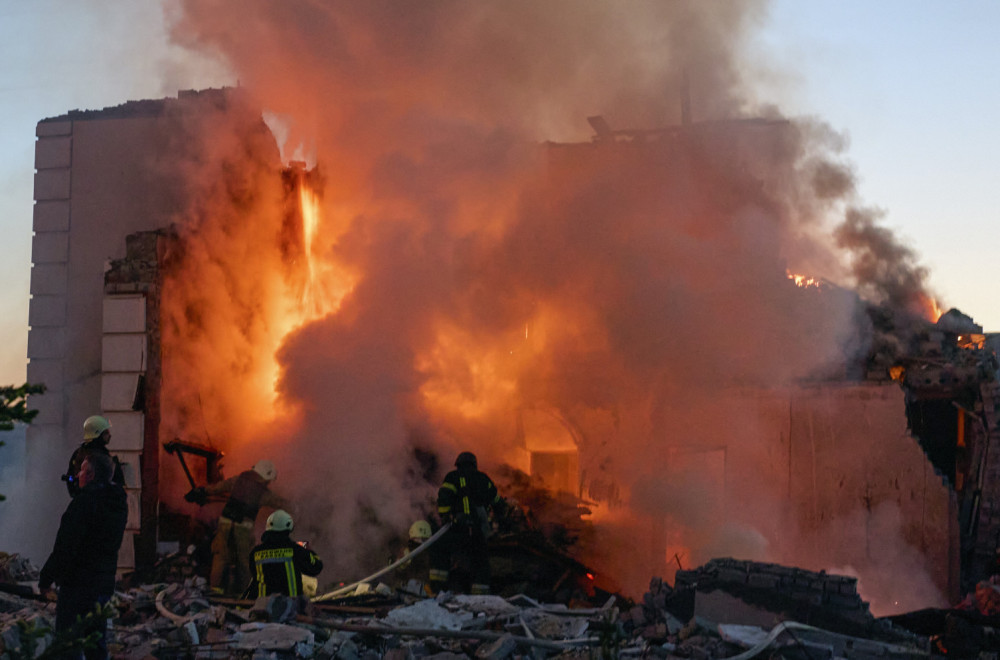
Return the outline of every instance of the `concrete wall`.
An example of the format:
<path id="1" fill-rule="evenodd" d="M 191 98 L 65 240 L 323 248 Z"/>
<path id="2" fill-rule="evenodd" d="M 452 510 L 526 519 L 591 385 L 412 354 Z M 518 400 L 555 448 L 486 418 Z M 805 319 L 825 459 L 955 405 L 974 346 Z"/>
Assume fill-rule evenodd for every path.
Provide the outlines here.
<path id="1" fill-rule="evenodd" d="M 691 435 L 691 445 L 680 445 L 661 461 L 689 475 L 665 473 L 665 478 L 690 478 L 698 496 L 696 556 L 683 558 L 686 567 L 720 556 L 778 562 L 811 570 L 854 571 L 869 578 L 861 581 L 868 597 L 886 593 L 878 605 L 885 608 L 893 583 L 916 587 L 904 597 L 925 607 L 935 594 L 953 600 L 958 594 L 959 556 L 956 497 L 933 468 L 917 441 L 908 434 L 903 391 L 896 383 L 864 382 L 827 382 L 784 390 L 734 389 L 721 391 L 701 414 L 701 422 Z M 689 540 L 683 537 L 676 548 L 667 543 L 667 564 L 674 551 L 692 548 Z M 880 586 L 873 577 L 886 580 Z"/>
<path id="2" fill-rule="evenodd" d="M 890 561 L 912 563 L 912 571 L 925 571 L 942 595 L 953 598 L 958 590 L 957 514 L 954 494 L 934 469 L 916 440 L 908 432 L 903 393 L 897 383 L 829 383 L 798 388 L 783 396 L 769 395 L 756 399 L 763 423 L 772 429 L 764 436 L 772 438 L 766 453 L 771 464 L 768 477 L 776 494 L 784 493 L 805 546 L 796 549 L 801 556 L 823 559 L 826 565 L 804 566 L 815 570 L 843 567 L 883 566 Z M 740 501 L 739 485 L 730 488 L 730 507 Z M 740 465 L 739 448 L 729 456 L 732 465 Z"/>
<path id="3" fill-rule="evenodd" d="M 130 525 L 137 526 L 138 450 L 142 448 L 141 423 L 135 424 L 130 413 L 136 380 L 145 350 L 144 327 L 134 325 L 142 320 L 132 315 L 129 334 L 120 334 L 121 304 L 105 303 L 103 275 L 110 260 L 124 257 L 126 234 L 167 225 L 182 204 L 183 194 L 177 179 L 166 176 L 161 164 L 170 161 L 168 136 L 177 124 L 160 115 L 125 118 L 115 116 L 40 122 L 37 126 L 33 258 L 29 312 L 28 382 L 45 384 L 48 392 L 31 400 L 40 413 L 28 431 L 26 469 L 32 504 L 40 509 L 30 534 L 16 535 L 35 562 L 42 562 L 50 547 L 60 512 L 69 499 L 59 480 L 73 449 L 82 439 L 82 422 L 88 415 L 106 413 L 113 425 L 111 449 L 127 460 L 126 472 L 130 481 Z M 122 551 L 127 563 L 131 545 L 126 542 Z M 104 319 L 107 305 L 111 304 L 111 315 Z"/>
<path id="4" fill-rule="evenodd" d="M 36 129 L 34 230 L 29 315 L 27 381 L 46 384 L 47 392 L 30 400 L 40 413 L 27 432 L 24 505 L 12 509 L 7 520 L 0 521 L 0 532 L 10 540 L 4 550 L 22 552 L 41 564 L 50 550 L 60 515 L 69 499 L 60 480 L 72 451 L 82 441 L 82 422 L 88 415 L 106 413 L 113 424 L 111 450 L 129 460 L 130 529 L 138 524 L 138 453 L 143 446 L 143 419 L 131 408 L 137 380 L 145 368 L 146 340 L 140 297 L 105 299 L 104 276 L 110 261 L 125 257 L 126 235 L 168 226 L 189 202 L 184 167 L 195 143 L 186 132 L 190 114 L 209 119 L 217 130 L 225 133 L 228 92 L 218 90 L 159 101 L 136 102 L 103 111 L 73 112 L 61 118 L 39 122 Z"/>

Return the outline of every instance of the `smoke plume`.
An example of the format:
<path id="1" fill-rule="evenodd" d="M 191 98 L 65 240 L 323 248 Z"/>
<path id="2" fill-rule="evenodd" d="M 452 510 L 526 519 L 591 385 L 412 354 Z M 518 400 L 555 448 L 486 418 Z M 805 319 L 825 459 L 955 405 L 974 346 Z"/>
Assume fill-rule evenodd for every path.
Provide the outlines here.
<path id="1" fill-rule="evenodd" d="M 753 528 L 777 496 L 759 483 L 756 501 L 737 515 L 726 514 L 715 476 L 737 458 L 747 469 L 770 469 L 754 412 L 725 409 L 716 398 L 717 388 L 769 388 L 844 370 L 845 356 L 863 347 L 850 297 L 824 299 L 789 282 L 786 269 L 852 284 L 846 251 L 855 253 L 854 275 L 883 288 L 890 302 L 906 305 L 924 275 L 872 217 L 849 211 L 834 245 L 830 229 L 854 202 L 853 175 L 841 159 L 839 138 L 820 123 L 791 121 L 772 108 L 757 107 L 740 77 L 741 50 L 765 15 L 763 3 L 646 2 L 612 3 L 595 0 L 483 3 L 364 1 L 276 3 L 259 0 L 187 0 L 171 7 L 175 41 L 226 61 L 253 103 L 281 123 L 283 157 L 315 157 L 321 190 L 318 225 L 309 244 L 286 240 L 290 193 L 266 173 L 270 156 L 260 140 L 251 153 L 203 128 L 207 152 L 191 160 L 199 182 L 198 207 L 179 219 L 187 250 L 171 282 L 165 396 L 183 404 L 166 424 L 207 434 L 226 447 L 231 470 L 244 469 L 266 453 L 279 465 L 278 482 L 297 502 L 300 533 L 317 535 L 333 573 L 346 578 L 375 563 L 372 552 L 429 510 L 436 488 L 421 457 L 429 450 L 447 466 L 458 450 L 473 449 L 486 469 L 506 462 L 527 470 L 528 450 L 559 442 L 524 423 L 526 409 L 555 410 L 579 449 L 586 496 L 611 483 L 621 496 L 603 522 L 609 531 L 589 555 L 630 588 L 640 587 L 670 559 L 661 546 L 643 559 L 628 540 L 655 519 L 659 542 L 765 551 L 770 530 Z M 656 128 L 688 123 L 684 130 L 591 140 L 585 118 L 598 114 L 613 128 Z"/>

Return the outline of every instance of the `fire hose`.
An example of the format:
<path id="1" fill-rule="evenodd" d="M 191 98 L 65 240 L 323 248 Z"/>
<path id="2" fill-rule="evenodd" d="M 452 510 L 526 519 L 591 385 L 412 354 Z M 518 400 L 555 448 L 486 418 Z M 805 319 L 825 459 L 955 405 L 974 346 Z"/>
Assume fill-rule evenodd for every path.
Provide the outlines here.
<path id="1" fill-rule="evenodd" d="M 431 546 L 435 542 L 450 528 L 452 523 L 447 523 L 425 541 L 416 548 L 399 559 L 369 576 L 348 585 L 339 588 L 335 590 L 313 598 L 314 603 L 335 598 L 347 594 L 361 584 L 375 579 L 391 571 L 408 562 Z"/>

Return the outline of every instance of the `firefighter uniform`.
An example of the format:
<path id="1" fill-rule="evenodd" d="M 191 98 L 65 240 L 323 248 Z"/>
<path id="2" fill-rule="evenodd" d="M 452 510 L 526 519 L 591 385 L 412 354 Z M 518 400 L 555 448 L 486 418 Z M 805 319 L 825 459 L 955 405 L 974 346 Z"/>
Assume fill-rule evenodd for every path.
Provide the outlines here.
<path id="1" fill-rule="evenodd" d="M 67 489 L 71 497 L 76 497 L 81 489 L 79 485 L 79 472 L 84 461 L 93 454 L 102 454 L 108 456 L 113 462 L 114 470 L 111 483 L 124 487 L 124 474 L 118 457 L 111 455 L 105 443 L 98 438 L 81 443 L 71 456 L 64 479 L 67 485 Z"/>
<path id="2" fill-rule="evenodd" d="M 82 476 L 80 490 L 70 502 L 61 519 L 52 552 L 39 574 L 39 590 L 45 593 L 54 582 L 59 588 L 56 610 L 56 632 L 77 640 L 92 635 L 97 647 L 86 650 L 86 658 L 107 658 L 106 632 L 107 620 L 99 615 L 80 620 L 93 612 L 96 606 L 105 606 L 114 592 L 118 556 L 128 517 L 127 495 L 121 486 L 110 481 L 113 471 L 112 461 L 104 456 L 88 458 L 90 467 L 103 462 Z"/>
<path id="3" fill-rule="evenodd" d="M 289 531 L 270 530 L 263 533 L 260 544 L 253 548 L 249 557 L 253 583 L 250 595 L 254 597 L 262 597 L 274 594 L 282 594 L 293 597 L 303 595 L 302 575 L 315 576 L 321 572 L 323 565 L 317 554 L 292 540 Z"/>
<path id="4" fill-rule="evenodd" d="M 254 545 L 254 523 L 261 507 L 286 507 L 286 501 L 269 490 L 268 485 L 276 476 L 276 471 L 271 461 L 259 461 L 252 470 L 247 470 L 234 477 L 200 489 L 193 501 L 200 499 L 200 504 L 207 495 L 230 493 L 219 520 L 211 548 L 213 557 L 210 578 L 210 586 L 214 591 L 239 596 L 245 591 L 251 579 L 246 560 Z"/>
<path id="5" fill-rule="evenodd" d="M 70 459 L 66 473 L 62 477 L 66 484 L 70 496 L 75 497 L 80 492 L 79 475 L 83 463 L 90 455 L 102 454 L 111 458 L 113 462 L 114 468 L 112 483 L 124 487 L 124 475 L 119 459 L 111 454 L 107 447 L 111 437 L 111 423 L 104 417 L 97 414 L 86 419 L 83 425 L 84 442 L 75 450 Z"/>
<path id="6" fill-rule="evenodd" d="M 475 455 L 464 451 L 456 461 L 456 469 L 447 474 L 438 492 L 438 512 L 443 522 L 451 522 L 452 526 L 437 543 L 430 548 L 430 564 L 429 578 L 433 592 L 441 590 L 449 580 L 452 561 L 456 558 L 467 562 L 472 577 L 471 594 L 488 594 L 491 575 L 487 546 L 487 540 L 493 530 L 488 511 L 492 511 L 495 516 L 502 516 L 506 511 L 506 505 L 489 476 L 478 470 Z"/>

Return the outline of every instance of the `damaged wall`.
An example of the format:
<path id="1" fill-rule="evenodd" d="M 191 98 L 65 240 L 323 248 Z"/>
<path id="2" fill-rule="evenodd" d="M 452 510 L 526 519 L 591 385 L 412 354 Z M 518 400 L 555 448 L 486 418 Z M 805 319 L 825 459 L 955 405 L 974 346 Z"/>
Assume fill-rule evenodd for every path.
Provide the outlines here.
<path id="1" fill-rule="evenodd" d="M 721 389 L 713 405 L 690 424 L 677 424 L 672 432 L 683 438 L 671 453 L 655 458 L 660 466 L 658 479 L 639 484 L 632 494 L 633 501 L 642 503 L 646 523 L 618 528 L 615 523 L 597 522 L 606 537 L 621 536 L 611 553 L 631 556 L 618 578 L 627 585 L 644 575 L 663 574 L 670 580 L 678 566 L 687 569 L 717 557 L 737 557 L 859 576 L 861 592 L 879 614 L 943 604 L 958 597 L 959 557 L 956 499 L 907 429 L 903 392 L 897 383 L 832 381 L 798 386 L 789 390 Z M 648 530 L 641 539 L 626 533 L 628 527 Z M 714 444 L 691 441 L 705 436 L 717 439 Z"/>
<path id="2" fill-rule="evenodd" d="M 30 400 L 40 414 L 27 431 L 24 491 L 10 494 L 19 503 L 0 520 L 0 536 L 8 540 L 8 548 L 39 560 L 47 555 L 68 496 L 59 479 L 73 450 L 82 440 L 82 422 L 88 415 L 106 413 L 113 426 L 110 448 L 132 464 L 142 443 L 143 417 L 120 403 L 133 400 L 146 349 L 142 340 L 117 331 L 114 310 L 108 332 L 103 274 L 111 260 L 124 258 L 127 234 L 167 226 L 178 212 L 191 204 L 190 162 L 199 160 L 200 143 L 189 136 L 204 121 L 221 135 L 246 128 L 235 119 L 245 116 L 229 90 L 181 93 L 177 99 L 132 102 L 99 111 L 76 111 L 37 123 L 34 224 L 27 381 L 46 384 L 47 392 Z M 102 344 L 138 352 L 123 372 L 118 350 L 102 351 Z M 130 489 L 132 517 L 138 516 L 138 489 Z M 137 464 L 126 469 L 131 486 L 137 486 Z M 131 543 L 123 543 L 122 561 L 131 563 Z M 276 145 L 272 146 L 276 167 L 280 165 Z M 118 373 L 105 378 L 104 371 Z"/>

